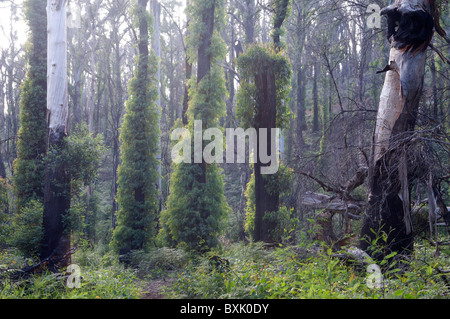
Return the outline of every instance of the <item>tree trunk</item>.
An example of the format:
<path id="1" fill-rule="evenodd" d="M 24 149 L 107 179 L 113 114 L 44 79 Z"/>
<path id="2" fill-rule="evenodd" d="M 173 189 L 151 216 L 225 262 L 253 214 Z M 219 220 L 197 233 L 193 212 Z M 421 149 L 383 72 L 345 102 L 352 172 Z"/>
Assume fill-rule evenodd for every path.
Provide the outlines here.
<path id="1" fill-rule="evenodd" d="M 91 77 L 89 85 L 89 92 L 87 100 L 87 110 L 88 128 L 90 133 L 97 134 L 95 131 L 94 120 L 95 109 L 96 103 L 95 104 L 96 86 L 97 79 L 96 72 L 96 55 L 95 55 L 97 44 L 97 39 L 94 28 L 95 28 L 95 18 L 91 13 L 90 20 L 91 20 L 90 27 L 90 32 L 92 39 L 90 44 L 88 44 L 90 48 L 90 71 Z M 95 216 L 92 216 L 94 212 L 92 212 L 91 206 L 91 202 L 94 191 L 93 185 L 88 185 L 86 189 L 86 204 L 85 225 L 86 223 L 85 233 L 89 239 L 93 239 L 95 236 L 95 227 L 90 225 L 93 221 L 95 224 Z M 90 13 L 99 5 L 96 3 L 91 4 Z"/>
<path id="2" fill-rule="evenodd" d="M 235 20 L 234 15 L 230 15 L 231 37 L 231 44 L 229 52 L 230 52 L 229 56 L 230 62 L 230 69 L 227 74 L 227 85 L 229 94 L 229 98 L 227 100 L 227 115 L 225 123 L 225 127 L 231 127 L 232 122 L 233 118 L 233 110 L 235 94 L 235 76 L 234 78 L 235 70 L 235 58 L 236 60 L 235 51 L 235 44 L 236 40 L 235 29 Z"/>
<path id="3" fill-rule="evenodd" d="M 202 19 L 203 29 L 200 35 L 200 44 L 198 50 L 197 77 L 197 84 L 201 82 L 206 75 L 211 72 L 211 56 L 212 58 L 211 49 L 211 42 L 214 30 L 215 10 L 215 0 L 213 0 L 209 5 L 205 7 L 202 13 Z M 199 177 L 199 183 L 206 183 L 206 162 L 202 156 L 202 161 L 203 162 L 199 163 L 202 173 Z M 203 128 L 208 128 L 210 123 L 203 123 Z M 200 150 L 204 149 L 203 144 Z"/>
<path id="4" fill-rule="evenodd" d="M 266 142 L 268 155 L 278 150 L 272 148 L 276 141 L 276 137 L 272 137 L 272 129 L 275 129 L 277 125 L 277 93 L 276 80 L 274 66 L 274 60 L 269 60 L 266 68 L 261 68 L 261 71 L 255 74 L 255 84 L 257 92 L 256 102 L 257 108 L 255 119 L 255 127 L 258 133 L 257 145 L 257 149 L 260 153 L 261 147 L 261 133 L 260 129 L 267 129 Z M 266 186 L 267 183 L 262 174 L 261 169 L 264 165 L 258 155 L 258 159 L 254 165 L 255 175 L 255 218 L 254 241 L 272 242 L 271 232 L 274 228 L 274 224 L 265 218 L 268 213 L 278 211 L 279 201 L 279 194 L 269 193 Z M 278 53 L 282 47 L 280 36 L 280 31 L 284 21 L 287 17 L 289 1 L 285 0 L 281 0 L 277 5 L 275 9 L 274 27 L 273 34 L 273 47 Z"/>
<path id="5" fill-rule="evenodd" d="M 297 87 L 296 97 L 297 101 L 297 126 L 298 146 L 301 148 L 305 146 L 303 131 L 307 130 L 305 99 L 306 97 L 306 71 L 304 65 L 304 53 L 303 55 L 306 32 L 305 28 L 306 22 L 305 14 L 304 13 L 304 9 L 298 9 L 296 30 L 297 36 L 297 43 L 296 47 L 297 53 L 296 57 Z"/>
<path id="6" fill-rule="evenodd" d="M 184 92 L 182 110 L 182 121 L 184 126 L 188 125 L 188 117 L 187 112 L 189 105 L 189 91 L 190 87 L 189 82 L 192 76 L 192 65 L 189 61 L 189 59 L 186 49 L 185 51 L 185 79 Z M 189 16 L 186 23 L 186 29 L 188 33 L 189 31 Z M 189 5 L 189 0 L 186 0 L 186 7 L 190 6 Z"/>
<path id="7" fill-rule="evenodd" d="M 430 65 L 430 69 L 432 77 L 432 89 L 433 101 L 432 116 L 434 120 L 438 121 L 439 107 L 438 91 L 437 86 L 437 77 L 436 62 L 433 55 L 432 55 L 432 59 Z"/>
<path id="8" fill-rule="evenodd" d="M 319 130 L 319 107 L 318 102 L 319 104 L 318 91 L 318 77 L 319 67 L 317 61 L 315 61 L 314 64 L 313 70 L 314 74 L 313 79 L 313 127 L 312 131 L 314 132 L 318 132 Z"/>
<path id="9" fill-rule="evenodd" d="M 247 0 L 244 2 L 244 6 L 245 16 L 244 23 L 245 41 L 247 45 L 252 44 L 255 40 L 255 34 L 256 12 L 256 7 L 255 0 Z"/>
<path id="10" fill-rule="evenodd" d="M 369 189 L 367 210 L 362 230 L 361 248 L 370 251 L 370 243 L 383 232 L 388 234 L 384 252 L 389 253 L 393 251 L 403 254 L 409 254 L 413 247 L 412 227 L 409 208 L 410 204 L 411 173 L 408 166 L 408 155 L 404 148 L 404 144 L 414 129 L 424 81 L 426 54 L 426 49 L 432 38 L 433 30 L 434 1 L 418 1 L 396 0 L 395 4 L 382 10 L 382 14 L 387 15 L 389 27 L 399 21 L 399 27 L 397 31 L 389 28 L 388 34 L 391 44 L 389 66 L 385 68 L 386 74 L 385 81 L 381 95 L 374 136 L 371 164 L 369 175 Z M 382 258 L 382 254 L 373 257 Z"/>
<path id="11" fill-rule="evenodd" d="M 262 70 L 255 78 L 255 82 L 258 94 L 257 102 L 258 108 L 255 121 L 257 123 L 256 128 L 258 132 L 257 149 L 260 150 L 261 144 L 260 128 L 267 128 L 267 137 L 266 141 L 267 149 L 267 154 L 272 154 L 275 150 L 271 149 L 272 144 L 272 128 L 276 128 L 276 92 L 275 77 L 273 61 L 270 61 L 267 68 Z M 265 215 L 270 212 L 277 212 L 279 203 L 279 196 L 275 194 L 270 194 L 266 188 L 266 182 L 261 172 L 262 164 L 259 159 L 254 165 L 255 173 L 255 220 L 254 241 L 270 242 L 270 230 L 273 228 L 269 221 L 264 219 Z"/>
<path id="12" fill-rule="evenodd" d="M 66 6 L 66 0 L 47 0 L 48 32 L 47 106 L 48 132 L 48 149 L 54 149 L 57 154 L 64 151 L 64 139 L 67 135 L 68 119 L 67 59 Z M 70 246 L 70 235 L 66 231 L 66 217 L 70 207 L 70 180 L 63 163 L 46 163 L 43 225 L 44 235 L 41 253 L 41 259 L 52 258 L 56 267 L 65 267 L 71 262 L 68 253 Z"/>
<path id="13" fill-rule="evenodd" d="M 210 7 L 205 8 L 202 14 L 202 21 L 204 28 L 199 40 L 200 44 L 198 51 L 197 79 L 197 84 L 210 72 L 211 68 L 211 54 L 210 50 L 211 44 L 211 40 L 213 35 L 214 27 L 215 0 L 213 0 L 209 6 Z"/>
<path id="14" fill-rule="evenodd" d="M 107 82 L 108 84 L 109 95 L 112 132 L 112 140 L 113 144 L 112 153 L 112 159 L 113 163 L 112 172 L 111 199 L 111 211 L 112 229 L 116 229 L 116 221 L 118 208 L 118 204 L 116 200 L 118 188 L 118 169 L 120 161 L 120 130 L 123 110 L 124 98 L 124 94 L 122 85 L 121 68 L 121 63 L 122 59 L 121 54 L 120 39 L 118 33 L 118 26 L 114 25 L 113 27 L 112 36 L 114 42 L 112 45 L 112 49 L 114 52 L 114 57 L 113 70 L 110 70 L 110 64 L 108 64 L 108 69 L 109 77 Z"/>
<path id="15" fill-rule="evenodd" d="M 300 146 L 304 146 L 303 131 L 306 131 L 307 128 L 306 117 L 305 99 L 306 87 L 305 83 L 306 81 L 305 76 L 305 72 L 304 68 L 300 65 L 297 70 L 297 128 L 298 138 Z"/>
<path id="16" fill-rule="evenodd" d="M 152 46 L 158 60 L 158 69 L 156 75 L 157 82 L 158 88 L 158 98 L 156 102 L 158 110 L 160 116 L 158 117 L 159 127 L 161 127 L 161 115 L 162 111 L 161 106 L 161 70 L 160 72 L 161 64 L 160 60 L 161 58 L 160 33 L 160 24 L 161 6 L 158 0 L 151 0 L 151 10 L 153 14 L 154 19 L 153 24 L 153 30 L 154 34 Z M 159 162 L 158 167 L 158 190 L 159 210 L 163 209 L 162 208 L 162 204 L 161 181 L 161 144 L 161 138 L 159 138 L 159 150 L 156 157 Z"/>

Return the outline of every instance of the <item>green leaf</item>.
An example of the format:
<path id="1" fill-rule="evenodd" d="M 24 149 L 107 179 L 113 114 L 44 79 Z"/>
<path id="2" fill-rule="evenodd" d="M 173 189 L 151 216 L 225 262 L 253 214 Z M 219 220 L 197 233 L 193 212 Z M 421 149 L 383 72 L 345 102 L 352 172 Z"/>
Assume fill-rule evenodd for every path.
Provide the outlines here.
<path id="1" fill-rule="evenodd" d="M 385 259 L 389 259 L 392 258 L 397 255 L 397 252 L 392 252 L 392 253 L 386 256 Z"/>
<path id="2" fill-rule="evenodd" d="M 400 289 L 394 292 L 395 297 L 396 296 L 402 296 L 404 292 L 404 291 Z"/>

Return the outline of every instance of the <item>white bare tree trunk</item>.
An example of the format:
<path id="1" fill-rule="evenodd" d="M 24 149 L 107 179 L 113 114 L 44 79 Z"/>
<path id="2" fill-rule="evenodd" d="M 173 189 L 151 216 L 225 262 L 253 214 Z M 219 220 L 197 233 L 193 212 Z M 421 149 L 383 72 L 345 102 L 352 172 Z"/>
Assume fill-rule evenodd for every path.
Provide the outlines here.
<path id="1" fill-rule="evenodd" d="M 47 83 L 48 87 L 47 92 L 47 109 L 48 127 L 50 132 L 66 133 L 68 125 L 68 95 L 67 72 L 67 40 L 66 17 L 66 0 L 48 0 L 47 12 L 48 16 L 48 54 Z"/>

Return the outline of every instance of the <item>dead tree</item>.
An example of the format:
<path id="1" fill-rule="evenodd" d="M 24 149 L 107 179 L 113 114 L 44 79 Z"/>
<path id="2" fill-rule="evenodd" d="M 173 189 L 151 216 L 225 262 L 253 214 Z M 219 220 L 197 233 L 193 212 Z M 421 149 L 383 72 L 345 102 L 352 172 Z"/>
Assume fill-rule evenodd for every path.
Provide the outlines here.
<path id="1" fill-rule="evenodd" d="M 66 0 L 47 0 L 48 32 L 47 105 L 48 135 L 48 149 L 58 153 L 64 150 L 64 139 L 67 135 L 68 123 L 67 50 L 66 7 Z M 44 235 L 41 252 L 41 260 L 45 260 L 51 257 L 52 263 L 64 267 L 70 263 L 70 236 L 66 230 L 67 221 L 64 220 L 70 208 L 70 180 L 63 163 L 57 160 L 53 163 L 46 163 L 45 182 L 43 227 Z"/>
<path id="2" fill-rule="evenodd" d="M 435 5 L 435 0 L 396 0 L 394 4 L 382 10 L 381 14 L 387 17 L 388 25 L 388 39 L 391 45 L 389 61 L 389 65 L 378 73 L 386 72 L 384 85 L 381 93 L 374 135 L 371 161 L 369 171 L 368 200 L 361 236 L 361 248 L 368 251 L 375 237 L 384 232 L 388 235 L 385 249 L 386 253 L 394 251 L 400 254 L 409 254 L 413 248 L 412 224 L 410 213 L 410 199 L 411 187 L 414 176 L 411 166 L 412 160 L 409 155 L 405 144 L 414 132 L 424 80 L 426 57 L 426 50 L 432 40 L 434 31 L 445 37 L 445 33 L 439 25 L 439 12 Z M 384 257 L 380 255 L 372 257 Z"/>
<path id="3" fill-rule="evenodd" d="M 315 235 L 315 239 L 319 240 L 334 248 L 338 248 L 350 244 L 354 236 L 351 224 L 351 220 L 358 220 L 362 218 L 360 215 L 362 213 L 364 203 L 353 198 L 351 194 L 355 189 L 363 184 L 367 176 L 367 167 L 360 167 L 352 178 L 348 180 L 345 184 L 338 187 L 333 187 L 304 172 L 300 172 L 300 174 L 311 178 L 321 186 L 324 190 L 334 195 L 329 195 L 311 192 L 306 192 L 302 200 L 302 205 L 308 208 L 321 211 L 315 218 L 317 229 Z M 341 234 L 336 235 L 333 228 L 333 217 L 337 214 L 342 215 L 344 220 L 345 228 Z"/>

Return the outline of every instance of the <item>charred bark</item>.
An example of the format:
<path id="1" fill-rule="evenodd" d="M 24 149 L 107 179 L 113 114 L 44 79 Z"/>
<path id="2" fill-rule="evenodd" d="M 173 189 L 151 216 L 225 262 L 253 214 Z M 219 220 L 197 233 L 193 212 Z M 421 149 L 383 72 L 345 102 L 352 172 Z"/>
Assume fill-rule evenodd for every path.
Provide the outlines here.
<path id="1" fill-rule="evenodd" d="M 50 261 L 49 265 L 50 269 L 55 269 L 59 267 L 64 267 L 70 264 L 70 254 L 68 254 L 70 247 L 70 235 L 67 230 L 68 223 L 67 219 L 70 207 L 70 177 L 67 175 L 64 163 L 58 162 L 53 163 L 47 163 L 46 168 L 45 183 L 44 206 L 44 216 L 43 221 L 44 235 L 42 244 L 41 259 Z M 49 149 L 57 150 L 58 153 L 64 150 L 64 138 L 66 134 L 64 127 L 56 130 L 50 130 L 49 135 Z"/>
<path id="2" fill-rule="evenodd" d="M 380 14 L 388 16 L 388 36 L 391 46 L 389 65 L 385 68 L 386 74 L 384 86 L 381 95 L 374 136 L 371 164 L 369 171 L 369 189 L 368 202 L 362 232 L 361 248 L 369 252 L 372 241 L 384 231 L 388 236 L 384 249 L 385 253 L 395 252 L 408 255 L 413 250 L 413 236 L 410 212 L 410 196 L 413 173 L 411 167 L 411 161 L 406 150 L 405 144 L 415 127 L 418 109 L 423 87 L 426 57 L 426 50 L 432 38 L 435 24 L 434 18 L 435 12 L 434 1 L 417 1 L 397 0 L 395 4 L 382 10 Z M 383 253 L 372 257 L 383 258 Z"/>
<path id="3" fill-rule="evenodd" d="M 256 129 L 258 133 L 257 145 L 257 149 L 260 150 L 261 137 L 260 128 L 267 128 L 267 137 L 266 142 L 268 154 L 277 151 L 272 148 L 272 128 L 276 128 L 276 90 L 274 68 L 273 61 L 268 61 L 267 68 L 262 69 L 255 78 L 255 84 L 258 92 L 257 103 L 258 107 L 256 117 Z M 277 212 L 279 204 L 279 195 L 269 193 L 266 188 L 266 181 L 261 173 L 261 169 L 263 166 L 259 159 L 254 165 L 255 173 L 255 220 L 254 241 L 270 242 L 270 230 L 274 228 L 269 221 L 265 219 L 265 215 L 269 212 Z"/>
<path id="4" fill-rule="evenodd" d="M 192 75 L 192 65 L 189 61 L 189 59 L 186 55 L 185 62 L 185 74 L 186 78 L 185 82 L 184 93 L 182 109 L 182 121 L 184 126 L 188 125 L 188 119 L 187 112 L 189 104 L 189 90 L 190 88 L 189 81 Z"/>
<path id="5" fill-rule="evenodd" d="M 182 108 L 182 115 L 181 117 L 183 125 L 186 126 L 188 125 L 188 117 L 187 113 L 189 104 L 189 93 L 190 87 L 189 82 L 192 76 L 192 65 L 190 62 L 185 47 L 185 77 L 184 92 Z M 188 33 L 189 31 L 189 19 L 188 19 L 186 25 L 186 29 Z M 188 6 L 190 1 L 186 1 L 186 5 Z"/>
<path id="6" fill-rule="evenodd" d="M 255 128 L 258 133 L 257 144 L 257 150 L 260 151 L 261 147 L 262 138 L 260 129 L 267 129 L 266 140 L 262 142 L 267 145 L 267 154 L 271 154 L 278 151 L 272 148 L 276 143 L 276 136 L 272 136 L 272 129 L 277 128 L 277 90 L 274 61 L 268 60 L 266 65 L 259 70 L 255 75 L 255 84 L 257 93 L 256 102 L 257 107 L 255 119 Z M 269 191 L 266 186 L 267 182 L 262 174 L 263 165 L 259 157 L 254 165 L 255 175 L 255 217 L 254 240 L 269 243 L 273 242 L 271 237 L 271 233 L 275 226 L 272 222 L 266 219 L 266 215 L 271 212 L 277 212 L 279 204 L 279 194 L 275 194 Z M 281 41 L 281 28 L 288 14 L 289 0 L 282 0 L 279 2 L 275 2 L 275 11 L 273 37 L 273 46 L 275 51 L 278 52 L 282 49 L 283 45 Z"/>
<path id="7" fill-rule="evenodd" d="M 212 54 L 211 53 L 211 42 L 213 35 L 214 30 L 215 10 L 215 0 L 214 0 L 202 11 L 202 23 L 204 28 L 201 34 L 199 39 L 200 43 L 198 50 L 197 77 L 197 84 L 201 82 L 205 76 L 206 76 L 210 73 L 211 69 Z M 206 183 L 206 163 L 202 156 L 202 162 L 198 164 L 201 170 L 201 173 L 199 177 L 199 183 Z M 209 123 L 206 123 L 205 127 L 208 127 Z M 203 146 L 202 144 L 201 150 L 203 150 Z"/>
<path id="8" fill-rule="evenodd" d="M 67 135 L 68 123 L 68 96 L 67 73 L 67 38 L 65 0 L 54 1 L 48 0 L 47 9 L 48 23 L 47 93 L 48 148 L 54 155 L 51 162 L 46 162 L 44 201 L 43 226 L 44 233 L 41 251 L 41 261 L 50 258 L 54 261 L 52 266 L 66 267 L 70 262 L 70 237 L 67 231 L 67 216 L 70 206 L 70 179 L 60 155 L 65 148 L 65 143 L 64 139 Z"/>

